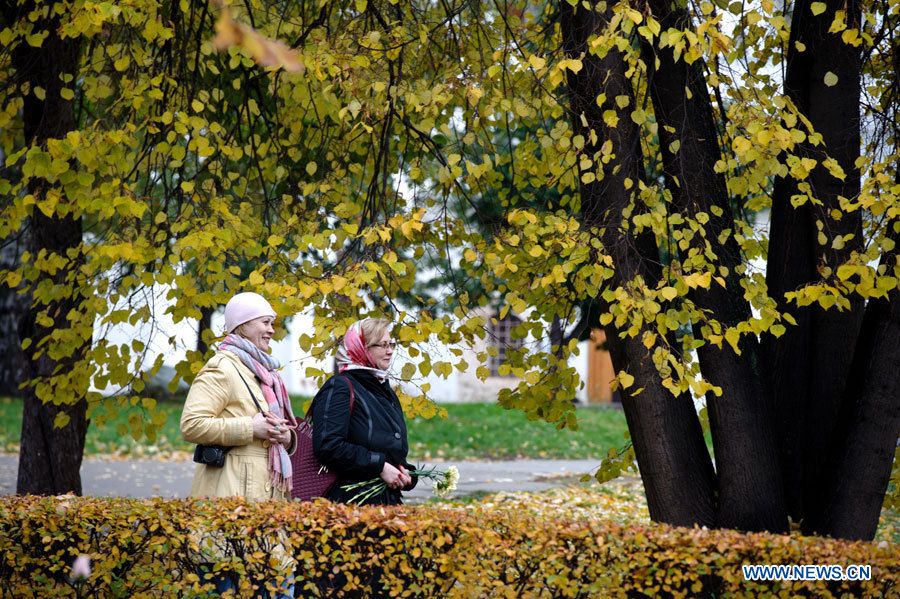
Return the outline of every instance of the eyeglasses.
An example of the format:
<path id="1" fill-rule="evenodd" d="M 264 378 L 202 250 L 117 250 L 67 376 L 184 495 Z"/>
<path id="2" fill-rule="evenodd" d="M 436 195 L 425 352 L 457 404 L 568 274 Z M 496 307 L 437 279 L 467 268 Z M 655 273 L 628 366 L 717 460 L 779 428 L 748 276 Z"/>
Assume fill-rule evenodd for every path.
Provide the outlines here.
<path id="1" fill-rule="evenodd" d="M 395 341 L 390 341 L 388 342 L 382 342 L 369 345 L 368 347 L 377 347 L 386 350 L 388 349 L 395 350 L 399 344 Z"/>

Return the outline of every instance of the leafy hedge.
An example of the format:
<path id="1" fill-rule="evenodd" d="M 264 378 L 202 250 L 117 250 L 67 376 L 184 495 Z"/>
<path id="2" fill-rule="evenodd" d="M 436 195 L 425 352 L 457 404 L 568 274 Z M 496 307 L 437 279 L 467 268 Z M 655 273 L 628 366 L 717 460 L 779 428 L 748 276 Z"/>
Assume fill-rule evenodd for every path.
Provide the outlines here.
<path id="1" fill-rule="evenodd" d="M 284 571 L 279 564 L 292 557 L 298 582 L 298 596 L 367 596 L 361 589 L 382 587 L 395 596 L 524 597 L 673 596 L 721 595 L 754 597 L 768 593 L 811 596 L 898 596 L 900 569 L 893 545 L 656 526 L 624 526 L 607 522 L 548 519 L 521 511 L 429 507 L 359 508 L 330 504 L 246 503 L 238 498 L 214 501 L 101 499 L 64 496 L 55 498 L 9 497 L 0 499 L 0 594 L 13 597 L 98 596 L 134 597 L 151 596 L 192 597 L 209 593 L 212 583 L 202 584 L 197 573 L 211 553 L 202 551 L 203 531 L 218 531 L 215 571 L 234 574 L 243 586 L 240 595 L 251 595 L 251 586 L 281 581 Z M 754 583 L 743 580 L 742 564 L 871 564 L 872 581 Z M 87 578 L 72 578 L 72 564 L 82 553 L 91 557 L 91 572 Z M 287 550 L 279 561 L 279 548 Z"/>

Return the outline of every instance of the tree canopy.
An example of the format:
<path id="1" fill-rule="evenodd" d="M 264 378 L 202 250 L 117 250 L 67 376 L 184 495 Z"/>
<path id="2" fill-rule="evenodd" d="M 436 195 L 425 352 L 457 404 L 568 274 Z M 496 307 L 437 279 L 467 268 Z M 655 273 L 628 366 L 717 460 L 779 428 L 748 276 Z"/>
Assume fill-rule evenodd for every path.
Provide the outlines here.
<path id="1" fill-rule="evenodd" d="M 0 273 L 7 286 L 29 294 L 32 306 L 22 345 L 32 364 L 31 393 L 44 404 L 144 406 L 133 413 L 132 433 L 153 435 L 159 424 L 141 390 L 154 369 L 140 373 L 145 339 L 115 346 L 103 336 L 107 326 L 151 321 L 154 311 L 140 298 L 153 286 L 170 286 L 174 320 L 197 319 L 242 288 L 266 294 L 282 316 L 312 310 L 315 328 L 300 338 L 304 351 L 327 352 L 335 334 L 361 315 L 389 314 L 412 359 L 399 373 L 402 380 L 467 368 L 466 360 L 432 361 L 422 343 L 472 344 L 490 328 L 483 305 L 523 317 L 517 334 L 536 341 L 506 355 L 519 385 L 500 394 L 500 402 L 562 426 L 577 426 L 572 400 L 580 380 L 567 361 L 584 329 L 606 326 L 635 448 L 602 469 L 606 475 L 637 455 L 655 520 L 784 531 L 789 515 L 813 532 L 866 537 L 888 482 L 900 418 L 898 373 L 889 356 L 897 343 L 900 212 L 897 149 L 897 3 L 893 1 L 772 3 L 627 1 L 538 3 L 468 0 L 433 2 L 385 0 L 213 3 L 198 0 L 105 2 L 5 1 L 1 40 L 0 142 L 2 150 L 0 237 L 25 248 L 19 264 Z M 873 437 L 865 530 L 841 531 L 826 522 L 841 482 L 824 456 L 847 456 Z M 691 397 L 706 397 L 717 466 L 705 447 Z M 409 413 L 434 414 L 425 386 L 423 396 L 404 399 Z M 872 416 L 883 414 L 880 432 L 843 430 Z M 204 360 L 191 351 L 178 370 L 189 380 Z M 112 401 L 89 389 L 92 384 L 132 389 Z M 70 411 L 53 412 L 54 427 L 68 425 Z"/>

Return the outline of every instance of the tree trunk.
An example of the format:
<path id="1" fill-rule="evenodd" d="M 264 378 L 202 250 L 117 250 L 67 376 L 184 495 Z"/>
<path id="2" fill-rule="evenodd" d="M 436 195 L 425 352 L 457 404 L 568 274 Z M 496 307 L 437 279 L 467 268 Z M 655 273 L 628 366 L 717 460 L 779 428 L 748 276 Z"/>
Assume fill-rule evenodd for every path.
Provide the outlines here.
<path id="1" fill-rule="evenodd" d="M 616 159 L 604 165 L 601 173 L 593 165 L 590 170 L 596 173 L 596 181 L 581 184 L 581 210 L 579 215 L 584 227 L 600 236 L 604 250 L 612 255 L 617 267 L 611 286 L 622 285 L 640 274 L 647 280 L 657 280 L 660 274 L 658 251 L 654 240 L 647 236 L 636 238 L 622 227 L 623 212 L 633 199 L 625 181 L 630 179 L 630 188 L 635 190 L 642 175 L 639 130 L 625 111 L 614 102 L 619 95 L 632 96 L 631 83 L 625 78 L 625 65 L 620 53 L 612 49 L 602 59 L 588 51 L 588 38 L 608 24 L 611 10 L 604 2 L 591 2 L 591 9 L 580 3 L 575 7 L 566 2 L 560 2 L 560 22 L 564 49 L 568 57 L 581 59 L 582 68 L 578 73 L 568 72 L 568 83 L 573 131 L 585 139 L 584 155 L 593 160 L 606 140 L 612 141 Z M 609 325 L 607 333 L 612 362 L 617 372 L 627 371 L 635 377 L 635 387 L 645 389 L 639 396 L 631 396 L 629 390 L 622 393 L 624 409 L 644 485 L 651 517 L 655 521 L 679 525 L 712 525 L 714 521 L 714 473 L 693 403 L 688 394 L 674 399 L 663 386 L 649 352 L 638 338 L 623 338 Z M 612 128 L 605 125 L 602 115 L 606 109 L 616 110 L 620 115 L 618 127 Z M 601 92 L 606 94 L 606 101 L 598 107 L 596 99 Z"/>
<path id="2" fill-rule="evenodd" d="M 28 308 L 27 296 L 19 293 L 17 289 L 10 289 L 0 285 L 0 357 L 0 396 L 21 396 L 24 392 L 18 387 L 25 379 L 25 357 L 22 351 L 19 336 L 19 323 Z M 18 268 L 24 249 L 22 235 L 17 235 L 6 240 L 0 249 L 0 268 L 12 270 Z"/>
<path id="3" fill-rule="evenodd" d="M 860 2 L 827 1 L 827 9 L 816 17 L 810 8 L 811 0 L 799 0 L 793 10 L 784 90 L 824 140 L 818 147 L 804 141 L 794 153 L 818 160 L 808 179 L 812 194 L 821 204 L 807 203 L 795 209 L 790 198 L 798 192 L 797 182 L 789 178 L 777 180 L 774 191 L 767 280 L 769 291 L 783 311 L 787 308 L 782 295 L 813 281 L 834 276 L 837 267 L 862 248 L 862 213 L 840 211 L 840 198 L 855 198 L 860 192 L 860 173 L 856 166 L 860 145 L 859 107 L 861 51 L 843 42 L 840 33 L 828 33 L 836 11 L 845 10 L 848 28 L 860 26 Z M 779 339 L 765 338 L 767 367 L 775 394 L 782 472 L 792 517 L 803 520 L 822 508 L 823 482 L 827 477 L 827 448 L 836 424 L 853 356 L 852 348 L 860 329 L 864 309 L 863 300 L 851 297 L 849 310 L 824 309 L 817 305 L 796 311 L 798 324 Z M 820 163 L 828 157 L 834 158 L 846 174 L 843 180 L 835 177 Z M 829 72 L 837 76 L 837 82 L 830 86 L 825 82 Z M 834 245 L 835 239 L 851 234 L 853 238 Z M 824 236 L 824 244 L 818 239 L 820 231 Z M 798 51 L 798 41 L 806 50 Z"/>
<path id="4" fill-rule="evenodd" d="M 202 354 L 204 354 L 209 350 L 209 346 L 204 338 L 204 334 L 210 330 L 212 317 L 215 308 L 205 306 L 200 308 L 201 313 L 201 317 L 198 322 L 198 333 L 197 337 L 196 350 Z"/>
<path id="5" fill-rule="evenodd" d="M 80 469 L 87 426 L 85 396 L 61 398 L 59 405 L 42 402 L 32 385 L 26 393 L 23 418 L 17 488 L 18 493 L 40 494 L 81 493 Z M 30 82 L 32 89 L 39 86 L 45 89 L 45 101 L 32 94 L 26 95 L 23 109 L 25 141 L 36 146 L 45 146 L 48 139 L 63 137 L 76 126 L 72 102 L 61 98 L 61 74 L 75 74 L 80 43 L 72 38 L 60 39 L 58 17 L 40 17 L 34 25 L 36 30 L 45 30 L 50 33 L 38 49 L 22 42 L 12 51 L 12 63 L 17 79 Z M 80 306 L 82 297 L 75 291 L 45 304 L 38 298 L 32 297 L 28 311 L 20 326 L 21 337 L 31 339 L 32 343 L 27 351 L 26 373 L 29 380 L 48 378 L 59 369 L 64 371 L 82 356 L 87 347 L 78 348 L 72 357 L 61 360 L 51 358 L 46 348 L 38 343 L 54 330 L 68 327 L 67 314 Z M 46 216 L 35 208 L 28 227 L 28 249 L 34 257 L 42 251 L 66 256 L 69 249 L 78 247 L 82 240 L 81 220 L 70 217 Z M 31 1 L 21 5 L 7 2 L 2 6 L 8 23 L 14 23 L 36 7 Z M 62 269 L 54 275 L 42 274 L 42 279 L 64 287 L 77 285 L 68 278 L 72 269 Z M 29 182 L 28 190 L 39 200 L 51 186 L 47 180 L 35 178 Z M 69 415 L 70 423 L 60 429 L 53 425 L 59 412 Z M 54 321 L 49 326 L 40 324 L 39 317 L 44 312 Z M 54 12 L 50 6 L 48 15 Z"/>
<path id="6" fill-rule="evenodd" d="M 871 299 L 867 306 L 847 386 L 847 400 L 834 435 L 834 446 L 827 456 L 828 463 L 833 465 L 823 485 L 823 499 L 817 503 L 822 508 L 811 513 L 804 523 L 804 532 L 856 540 L 873 540 L 891 473 L 900 427 L 900 370 L 897 366 L 897 357 L 900 353 L 900 290 L 895 288 L 887 298 Z M 897 263 L 898 255 L 896 251 L 886 255 L 881 264 L 887 264 L 889 274 Z M 895 230 L 892 237 L 900 244 L 900 232 Z"/>
<path id="7" fill-rule="evenodd" d="M 665 179 L 675 207 L 689 218 L 705 212 L 709 217 L 705 234 L 694 238 L 700 253 L 709 250 L 718 254 L 718 266 L 727 268 L 725 289 L 713 281 L 708 289 L 692 289 L 687 296 L 697 307 L 715 316 L 724 327 L 732 327 L 751 317 L 751 309 L 740 283 L 741 251 L 733 235 L 715 245 L 711 242 L 735 227 L 724 175 L 715 172 L 714 166 L 721 157 L 702 61 L 698 60 L 689 65 L 683 60 L 676 60 L 671 48 L 658 50 L 642 38 L 645 62 L 650 70 L 649 89 L 659 129 Z M 724 527 L 751 530 L 786 531 L 787 523 L 777 454 L 772 433 L 768 401 L 769 392 L 761 372 L 758 343 L 753 335 L 741 338 L 739 356 L 726 344 L 720 349 L 710 344 L 699 347 L 698 354 L 704 378 L 722 388 L 722 396 L 707 395 L 718 477 L 717 525 Z M 689 14 L 664 0 L 651 0 L 647 4 L 664 29 L 691 29 Z M 701 339 L 700 323 L 694 323 L 695 336 Z M 671 143 L 678 141 L 679 149 L 673 152 Z"/>

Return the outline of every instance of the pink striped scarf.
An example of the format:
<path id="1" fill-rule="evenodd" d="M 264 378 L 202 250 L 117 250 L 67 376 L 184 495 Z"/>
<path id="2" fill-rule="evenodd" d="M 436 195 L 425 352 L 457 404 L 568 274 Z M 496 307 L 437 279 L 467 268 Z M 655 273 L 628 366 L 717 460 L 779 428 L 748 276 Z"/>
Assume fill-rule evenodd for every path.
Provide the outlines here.
<path id="1" fill-rule="evenodd" d="M 271 413 L 278 417 L 287 419 L 293 428 L 297 425 L 285 385 L 277 369 L 281 366 L 278 360 L 261 350 L 248 340 L 232 332 L 219 345 L 218 349 L 233 353 L 254 373 L 259 382 L 264 397 Z M 269 448 L 268 463 L 271 482 L 277 488 L 290 492 L 292 485 L 292 467 L 289 455 L 281 443 L 272 443 Z"/>

